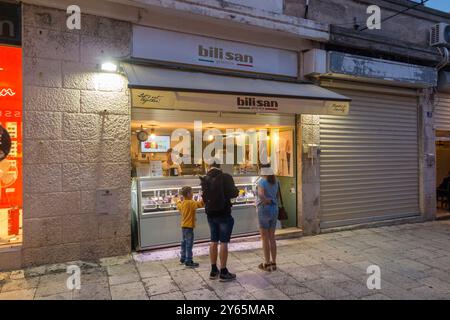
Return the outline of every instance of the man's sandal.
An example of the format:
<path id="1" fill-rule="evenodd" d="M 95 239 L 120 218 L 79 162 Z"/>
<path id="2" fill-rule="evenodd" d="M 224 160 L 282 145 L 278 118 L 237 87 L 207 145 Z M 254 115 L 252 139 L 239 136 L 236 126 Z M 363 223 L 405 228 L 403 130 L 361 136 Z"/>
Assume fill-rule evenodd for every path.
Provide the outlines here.
<path id="1" fill-rule="evenodd" d="M 258 266 L 258 268 L 264 271 L 268 271 L 268 272 L 272 271 L 272 266 L 269 262 L 269 264 L 265 263 L 260 263 Z"/>

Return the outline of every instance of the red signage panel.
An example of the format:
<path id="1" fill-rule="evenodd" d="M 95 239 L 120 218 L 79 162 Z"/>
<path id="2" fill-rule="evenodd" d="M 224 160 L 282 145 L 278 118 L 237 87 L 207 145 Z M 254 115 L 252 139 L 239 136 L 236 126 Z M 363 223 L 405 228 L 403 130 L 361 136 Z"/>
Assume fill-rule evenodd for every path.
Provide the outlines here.
<path id="1" fill-rule="evenodd" d="M 22 152 L 22 49 L 18 47 L 4 46 L 0 45 L 0 243 L 18 236 L 20 232 L 20 224 L 22 208 L 22 161 L 23 157 Z"/>

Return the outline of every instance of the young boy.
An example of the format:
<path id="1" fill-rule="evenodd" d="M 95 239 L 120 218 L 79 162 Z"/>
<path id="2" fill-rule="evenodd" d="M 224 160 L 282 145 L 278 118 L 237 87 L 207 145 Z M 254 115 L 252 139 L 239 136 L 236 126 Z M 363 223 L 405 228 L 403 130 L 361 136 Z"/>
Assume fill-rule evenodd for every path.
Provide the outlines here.
<path id="1" fill-rule="evenodd" d="M 193 261 L 193 253 L 194 231 L 196 219 L 196 209 L 204 207 L 203 201 L 197 201 L 193 200 L 193 193 L 191 187 L 186 186 L 181 189 L 181 194 L 183 197 L 183 201 L 177 200 L 177 208 L 180 212 L 182 216 L 181 221 L 182 233 L 182 237 L 180 257 L 180 263 L 184 264 L 188 267 L 195 268 L 199 266 L 199 264 Z"/>

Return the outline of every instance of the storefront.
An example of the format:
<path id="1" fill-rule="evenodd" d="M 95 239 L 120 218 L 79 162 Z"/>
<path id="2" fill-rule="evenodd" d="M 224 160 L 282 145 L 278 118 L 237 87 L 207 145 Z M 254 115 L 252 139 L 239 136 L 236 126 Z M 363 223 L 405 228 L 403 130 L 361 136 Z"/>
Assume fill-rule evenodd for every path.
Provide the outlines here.
<path id="1" fill-rule="evenodd" d="M 256 186 L 260 164 L 270 163 L 281 181 L 283 198 L 289 217 L 282 227 L 302 227 L 297 215 L 299 193 L 297 173 L 300 167 L 299 153 L 310 152 L 312 157 L 317 150 L 311 145 L 298 147 L 298 117 L 302 114 L 345 116 L 349 110 L 349 101 L 347 97 L 308 83 L 300 83 L 296 81 L 298 66 L 297 54 L 293 52 L 171 32 L 152 28 L 134 27 L 133 34 L 133 48 L 132 59 L 121 63 L 129 82 L 132 108 L 132 132 L 133 188 L 132 192 L 133 226 L 136 249 L 142 249 L 177 244 L 179 240 L 179 216 L 172 199 L 179 194 L 181 186 L 189 185 L 194 188 L 195 198 L 200 198 L 200 181 L 198 176 L 205 174 L 207 165 L 214 159 L 221 159 L 223 170 L 232 175 L 240 191 L 239 196 L 234 200 L 233 213 L 235 220 L 234 236 L 253 234 L 259 231 L 255 212 Z M 206 240 L 209 235 L 205 214 L 201 208 L 198 215 L 197 240 Z M 261 75 L 284 76 L 284 81 L 261 79 Z M 209 73 L 207 69 L 192 71 L 192 67 L 199 64 L 203 67 L 210 64 L 214 66 Z M 155 66 L 154 61 L 166 61 L 170 67 Z M 242 72 L 245 76 L 228 75 L 230 70 Z M 156 47 L 140 46 L 141 43 L 159 43 Z M 174 42 L 179 43 L 178 51 L 174 52 Z"/>

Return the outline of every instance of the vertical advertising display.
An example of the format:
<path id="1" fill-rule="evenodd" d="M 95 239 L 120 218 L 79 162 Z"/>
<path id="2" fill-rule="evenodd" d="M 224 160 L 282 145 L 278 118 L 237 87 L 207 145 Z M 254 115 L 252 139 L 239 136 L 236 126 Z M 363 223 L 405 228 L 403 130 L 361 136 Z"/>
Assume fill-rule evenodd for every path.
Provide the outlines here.
<path id="1" fill-rule="evenodd" d="M 22 210 L 22 97 L 22 49 L 19 47 L 0 45 L 0 245 L 20 241 L 20 225 Z"/>

